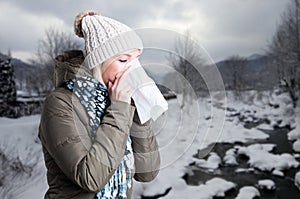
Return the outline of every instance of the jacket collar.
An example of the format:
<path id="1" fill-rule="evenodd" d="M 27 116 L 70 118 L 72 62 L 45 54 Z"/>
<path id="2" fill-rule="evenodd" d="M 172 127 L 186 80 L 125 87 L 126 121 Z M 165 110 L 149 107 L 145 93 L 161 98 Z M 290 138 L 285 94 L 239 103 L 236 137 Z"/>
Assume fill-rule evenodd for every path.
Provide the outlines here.
<path id="1" fill-rule="evenodd" d="M 71 79 L 86 76 L 91 76 L 92 78 L 92 71 L 82 64 L 84 60 L 84 55 L 82 51 L 78 50 L 73 50 L 69 51 L 65 51 L 62 55 L 57 56 L 55 59 L 54 78 L 53 76 L 55 87 L 60 87 L 65 79 Z"/>

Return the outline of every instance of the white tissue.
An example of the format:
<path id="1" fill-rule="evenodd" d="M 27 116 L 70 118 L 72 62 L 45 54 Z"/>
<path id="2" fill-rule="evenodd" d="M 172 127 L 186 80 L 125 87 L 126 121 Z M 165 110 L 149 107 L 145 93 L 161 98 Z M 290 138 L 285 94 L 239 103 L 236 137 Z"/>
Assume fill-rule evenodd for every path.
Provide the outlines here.
<path id="1" fill-rule="evenodd" d="M 138 59 L 134 59 L 126 65 L 130 67 L 126 73 L 125 73 L 122 81 L 124 85 L 129 84 L 133 90 L 132 97 L 134 101 L 140 121 L 143 125 L 147 121 L 152 118 L 154 121 L 168 109 L 168 104 L 153 80 L 147 75 L 140 63 Z"/>
<path id="2" fill-rule="evenodd" d="M 142 124 L 149 120 L 151 118 L 155 121 L 160 115 L 168 109 L 168 104 L 159 90 L 155 84 L 151 85 L 143 86 L 139 88 L 133 93 L 132 97 L 135 103 L 140 120 Z"/>

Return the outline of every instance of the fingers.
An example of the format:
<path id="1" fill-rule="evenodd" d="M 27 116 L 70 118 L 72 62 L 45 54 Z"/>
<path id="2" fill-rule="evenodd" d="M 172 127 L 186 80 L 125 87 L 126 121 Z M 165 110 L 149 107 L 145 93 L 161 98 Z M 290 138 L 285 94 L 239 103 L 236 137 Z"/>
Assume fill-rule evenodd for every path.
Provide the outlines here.
<path id="1" fill-rule="evenodd" d="M 128 66 L 126 67 L 121 71 L 116 74 L 116 78 L 120 77 L 130 68 Z"/>
<path id="2" fill-rule="evenodd" d="M 113 86 L 112 82 L 109 81 L 108 84 L 108 90 L 111 90 L 112 84 Z"/>
<path id="3" fill-rule="evenodd" d="M 112 84 L 113 86 L 112 82 L 109 81 L 108 84 L 108 91 L 110 96 L 112 97 L 112 93 L 113 95 L 112 90 Z"/>
<path id="4" fill-rule="evenodd" d="M 118 85 L 121 78 L 128 69 L 130 67 L 126 67 L 123 71 L 121 71 L 118 73 L 117 73 L 114 83 L 113 82 L 114 86 L 113 84 L 114 87 L 114 88 Z"/>
<path id="5" fill-rule="evenodd" d="M 131 90 L 129 86 L 121 85 L 120 83 L 120 79 L 122 78 L 126 71 L 128 71 L 129 67 L 126 67 L 126 68 L 118 73 L 115 78 L 114 82 L 109 81 L 108 84 L 108 88 L 110 96 L 111 99 L 115 99 L 123 101 L 125 101 L 128 103 L 130 103 Z"/>

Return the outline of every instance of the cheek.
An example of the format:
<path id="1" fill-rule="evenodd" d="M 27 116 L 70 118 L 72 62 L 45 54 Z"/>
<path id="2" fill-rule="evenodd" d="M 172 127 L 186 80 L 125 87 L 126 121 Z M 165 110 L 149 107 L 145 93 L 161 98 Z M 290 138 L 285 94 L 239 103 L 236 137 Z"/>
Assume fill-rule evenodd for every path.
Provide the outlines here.
<path id="1" fill-rule="evenodd" d="M 107 71 L 108 75 L 111 80 L 113 80 L 118 72 L 122 71 L 122 70 L 124 67 L 122 65 L 118 64 L 114 64 L 110 66 Z"/>

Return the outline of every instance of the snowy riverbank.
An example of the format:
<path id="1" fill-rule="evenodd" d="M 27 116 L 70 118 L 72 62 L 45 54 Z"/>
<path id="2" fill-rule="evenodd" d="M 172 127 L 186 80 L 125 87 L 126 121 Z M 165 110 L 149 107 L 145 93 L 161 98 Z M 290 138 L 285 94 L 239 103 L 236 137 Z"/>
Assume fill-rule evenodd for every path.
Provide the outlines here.
<path id="1" fill-rule="evenodd" d="M 236 190 L 233 197 L 239 197 L 260 195 L 266 187 L 277 187 L 276 178 L 283 180 L 290 180 L 295 188 L 300 185 L 300 178 L 298 174 L 290 174 L 289 170 L 299 170 L 299 155 L 297 148 L 300 137 L 299 120 L 300 116 L 299 112 L 295 114 L 287 95 L 275 93 L 250 91 L 243 95 L 241 100 L 236 101 L 230 92 L 227 96 L 227 106 L 214 102 L 210 102 L 210 98 L 201 98 L 193 103 L 189 109 L 180 110 L 177 99 L 168 100 L 169 110 L 155 122 L 153 129 L 156 134 L 160 149 L 162 160 L 161 169 L 157 178 L 149 183 L 142 183 L 134 182 L 134 198 L 161 196 L 160 198 L 210 198 L 217 196 L 223 197 L 231 190 Z M 0 160 L 3 167 L 8 168 L 1 171 L 0 198 L 42 198 L 47 186 L 45 180 L 45 170 L 41 150 L 41 146 L 37 137 L 37 131 L 40 115 L 36 115 L 17 119 L 0 118 L 1 152 Z M 294 145 L 294 152 L 276 152 L 276 144 L 272 143 L 270 138 L 274 135 L 267 133 L 279 128 L 295 128 L 285 137 L 294 141 L 289 145 Z M 251 174 L 255 183 L 242 186 L 237 183 L 225 178 L 226 173 L 221 173 L 233 167 L 236 174 Z M 195 177 L 195 170 L 202 172 L 202 180 Z M 224 145 L 229 147 L 221 152 L 216 149 Z M 215 107 L 216 114 L 212 118 L 211 111 L 211 106 Z M 192 185 L 186 181 L 187 177 L 193 180 L 196 184 Z M 246 158 L 242 163 L 241 157 Z M 290 175 L 294 178 L 286 178 Z M 227 116 L 222 119 L 222 115 Z"/>

